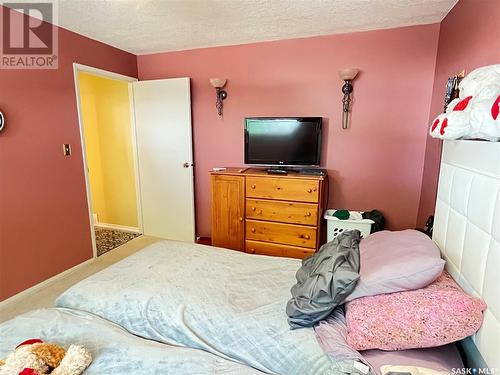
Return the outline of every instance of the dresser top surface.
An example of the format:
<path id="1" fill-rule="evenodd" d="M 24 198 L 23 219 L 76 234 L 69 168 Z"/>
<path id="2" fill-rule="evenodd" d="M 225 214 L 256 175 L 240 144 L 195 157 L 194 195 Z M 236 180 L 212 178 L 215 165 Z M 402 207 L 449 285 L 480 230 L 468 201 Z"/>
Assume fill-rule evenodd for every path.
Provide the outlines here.
<path id="1" fill-rule="evenodd" d="M 265 169 L 252 168 L 238 167 L 228 167 L 222 171 L 210 171 L 211 175 L 233 175 L 251 177 L 258 177 L 281 178 L 306 179 L 315 180 L 324 180 L 326 176 L 301 175 L 298 171 L 288 171 L 287 175 L 268 174 Z"/>

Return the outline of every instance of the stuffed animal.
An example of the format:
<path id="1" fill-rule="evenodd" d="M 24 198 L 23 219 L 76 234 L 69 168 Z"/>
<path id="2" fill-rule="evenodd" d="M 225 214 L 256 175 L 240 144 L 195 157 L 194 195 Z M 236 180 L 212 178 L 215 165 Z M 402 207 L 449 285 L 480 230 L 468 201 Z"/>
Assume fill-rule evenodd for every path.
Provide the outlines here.
<path id="1" fill-rule="evenodd" d="M 432 137 L 443 139 L 483 139 L 497 142 L 500 138 L 500 64 L 482 67 L 474 70 L 461 81 L 459 85 L 459 97 L 450 102 L 445 113 L 439 115 L 432 123 L 429 132 Z"/>
<path id="2" fill-rule="evenodd" d="M 76 345 L 71 345 L 67 351 L 63 348 L 55 344 L 45 343 L 39 339 L 32 339 L 24 342 L 17 346 L 15 350 L 7 356 L 4 361 L 0 360 L 0 375 L 43 375 L 47 374 L 58 375 L 78 375 L 82 374 L 92 361 L 90 353 L 83 347 Z"/>

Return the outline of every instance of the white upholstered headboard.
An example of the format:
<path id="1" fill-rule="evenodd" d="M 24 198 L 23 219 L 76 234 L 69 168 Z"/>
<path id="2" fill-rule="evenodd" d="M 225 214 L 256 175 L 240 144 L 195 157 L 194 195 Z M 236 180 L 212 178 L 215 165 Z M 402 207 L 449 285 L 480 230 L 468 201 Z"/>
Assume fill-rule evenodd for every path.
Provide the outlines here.
<path id="1" fill-rule="evenodd" d="M 483 298 L 488 306 L 484 316 L 482 328 L 474 338 L 476 346 L 489 367 L 500 368 L 500 143 L 476 141 L 445 141 L 443 148 L 434 226 L 433 238 L 441 249 L 443 256 L 447 261 L 447 269 L 459 284 L 469 293 Z"/>

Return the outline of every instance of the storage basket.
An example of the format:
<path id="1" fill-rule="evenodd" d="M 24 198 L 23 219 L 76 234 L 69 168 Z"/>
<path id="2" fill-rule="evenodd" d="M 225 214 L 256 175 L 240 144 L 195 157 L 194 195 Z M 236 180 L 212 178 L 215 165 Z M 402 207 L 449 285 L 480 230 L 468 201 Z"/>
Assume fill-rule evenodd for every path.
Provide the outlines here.
<path id="1" fill-rule="evenodd" d="M 364 237 L 368 236 L 371 232 L 371 228 L 374 221 L 369 219 L 353 220 L 348 219 L 344 220 L 341 220 L 333 216 L 333 213 L 337 211 L 333 209 L 325 211 L 324 217 L 327 221 L 327 242 L 331 241 L 342 232 L 356 229 L 360 231 L 362 236 Z"/>

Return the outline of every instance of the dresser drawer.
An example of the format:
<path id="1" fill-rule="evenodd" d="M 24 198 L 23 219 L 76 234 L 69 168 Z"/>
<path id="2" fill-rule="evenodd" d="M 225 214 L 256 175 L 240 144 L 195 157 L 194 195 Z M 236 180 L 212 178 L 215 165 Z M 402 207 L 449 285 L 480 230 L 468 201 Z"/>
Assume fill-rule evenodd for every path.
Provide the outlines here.
<path id="1" fill-rule="evenodd" d="M 279 244 L 284 244 L 310 248 L 316 248 L 316 228 L 307 226 L 260 221 L 250 220 L 246 220 L 246 239 L 267 242 L 271 242 Z"/>
<path id="2" fill-rule="evenodd" d="M 315 180 L 295 179 L 264 177 L 246 177 L 246 197 L 285 200 L 317 203 L 319 199 L 319 181 Z"/>
<path id="3" fill-rule="evenodd" d="M 246 253 L 264 255 L 286 257 L 303 259 L 310 256 L 314 254 L 314 250 L 312 249 L 297 247 L 286 245 L 276 244 L 256 241 L 246 240 Z"/>
<path id="4" fill-rule="evenodd" d="M 296 224 L 317 226 L 317 216 L 318 208 L 317 204 L 313 204 L 293 202 L 253 199 L 246 199 L 246 218 Z"/>

